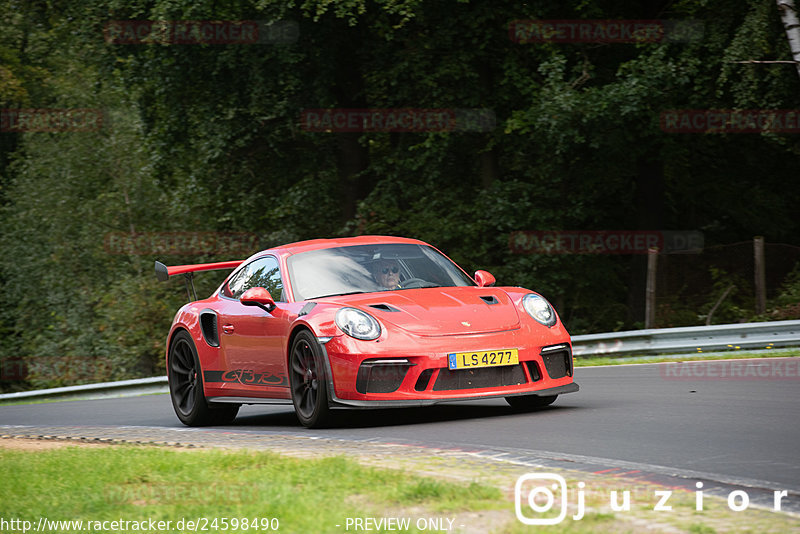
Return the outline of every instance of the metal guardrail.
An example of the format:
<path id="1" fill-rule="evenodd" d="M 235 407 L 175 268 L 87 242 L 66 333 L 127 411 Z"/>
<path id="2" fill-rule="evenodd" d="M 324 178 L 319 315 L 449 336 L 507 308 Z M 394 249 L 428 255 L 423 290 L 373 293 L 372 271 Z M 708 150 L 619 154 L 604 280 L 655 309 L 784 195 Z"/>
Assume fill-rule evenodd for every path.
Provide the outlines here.
<path id="1" fill-rule="evenodd" d="M 581 358 L 599 356 L 614 357 L 622 356 L 690 353 L 794 347 L 800 347 L 800 320 L 641 330 L 572 336 L 574 356 Z M 21 392 L 0 395 L 0 402 L 79 399 L 119 397 L 168 392 L 167 377 L 158 377 Z"/>
<path id="2" fill-rule="evenodd" d="M 49 389 L 0 394 L 0 402 L 27 402 L 41 400 L 68 400 L 105 398 L 134 396 L 168 392 L 167 376 L 149 378 L 62 387 Z"/>
<path id="3" fill-rule="evenodd" d="M 579 357 L 606 356 L 612 357 L 621 356 L 671 354 L 739 350 L 765 349 L 800 346 L 800 320 L 733 324 L 642 330 L 572 336 L 573 354 Z"/>

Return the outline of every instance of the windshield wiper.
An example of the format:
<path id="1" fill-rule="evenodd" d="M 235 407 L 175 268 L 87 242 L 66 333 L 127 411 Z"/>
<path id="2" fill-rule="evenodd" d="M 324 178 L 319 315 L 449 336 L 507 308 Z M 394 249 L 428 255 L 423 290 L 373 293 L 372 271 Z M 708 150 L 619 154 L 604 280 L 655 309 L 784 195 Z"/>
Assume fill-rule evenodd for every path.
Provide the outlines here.
<path id="1" fill-rule="evenodd" d="M 320 298 L 324 298 L 338 296 L 344 296 L 349 295 L 366 293 L 366 291 L 363 291 L 360 290 L 356 291 L 340 293 L 337 293 L 325 295 L 310 297 L 303 300 L 311 300 Z"/>
<path id="2" fill-rule="evenodd" d="M 422 288 L 427 288 L 444 287 L 440 285 L 429 281 L 426 281 L 422 283 L 415 283 L 407 287 L 400 287 L 395 290 L 417 289 Z"/>

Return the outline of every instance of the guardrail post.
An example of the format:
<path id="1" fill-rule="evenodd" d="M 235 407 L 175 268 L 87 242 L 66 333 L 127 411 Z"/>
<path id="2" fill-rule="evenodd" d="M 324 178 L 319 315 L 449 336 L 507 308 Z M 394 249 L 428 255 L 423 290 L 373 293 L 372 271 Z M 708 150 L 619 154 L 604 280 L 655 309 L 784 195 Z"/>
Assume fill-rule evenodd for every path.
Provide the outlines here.
<path id="1" fill-rule="evenodd" d="M 645 305 L 645 329 L 650 329 L 655 327 L 656 305 L 656 280 L 657 266 L 658 248 L 652 247 L 648 249 L 647 268 L 646 294 Z"/>
<path id="2" fill-rule="evenodd" d="M 757 315 L 766 314 L 766 293 L 765 270 L 764 241 L 764 236 L 756 236 L 754 239 L 754 262 L 755 284 L 755 311 Z"/>

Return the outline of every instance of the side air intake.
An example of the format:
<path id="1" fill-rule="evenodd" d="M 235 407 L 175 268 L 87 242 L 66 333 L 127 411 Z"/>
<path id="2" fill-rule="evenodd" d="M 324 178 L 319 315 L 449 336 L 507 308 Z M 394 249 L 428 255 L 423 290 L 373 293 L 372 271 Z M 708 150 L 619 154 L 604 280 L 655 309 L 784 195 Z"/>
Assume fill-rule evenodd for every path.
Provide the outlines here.
<path id="1" fill-rule="evenodd" d="M 213 311 L 205 311 L 200 314 L 201 329 L 205 340 L 207 344 L 213 347 L 219 347 L 218 323 L 217 316 Z"/>

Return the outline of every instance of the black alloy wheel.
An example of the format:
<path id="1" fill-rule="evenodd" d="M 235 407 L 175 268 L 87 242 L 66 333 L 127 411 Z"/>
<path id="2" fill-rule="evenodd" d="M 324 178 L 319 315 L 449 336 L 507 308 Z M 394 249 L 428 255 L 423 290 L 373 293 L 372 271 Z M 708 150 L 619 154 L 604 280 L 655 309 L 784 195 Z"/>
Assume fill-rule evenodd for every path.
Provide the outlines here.
<path id="1" fill-rule="evenodd" d="M 331 412 L 329 407 L 326 377 L 327 373 L 324 366 L 320 348 L 316 339 L 309 331 L 304 331 L 297 334 L 291 346 L 289 358 L 289 368 L 291 395 L 297 417 L 304 426 L 311 428 L 321 428 L 331 423 Z"/>
<path id="2" fill-rule="evenodd" d="M 235 404 L 230 405 L 210 406 L 206 400 L 203 390 L 202 372 L 194 343 L 187 331 L 181 331 L 175 335 L 170 346 L 168 361 L 168 378 L 171 398 L 174 409 L 181 422 L 188 426 L 222 425 L 231 423 L 235 419 L 240 406 Z"/>

